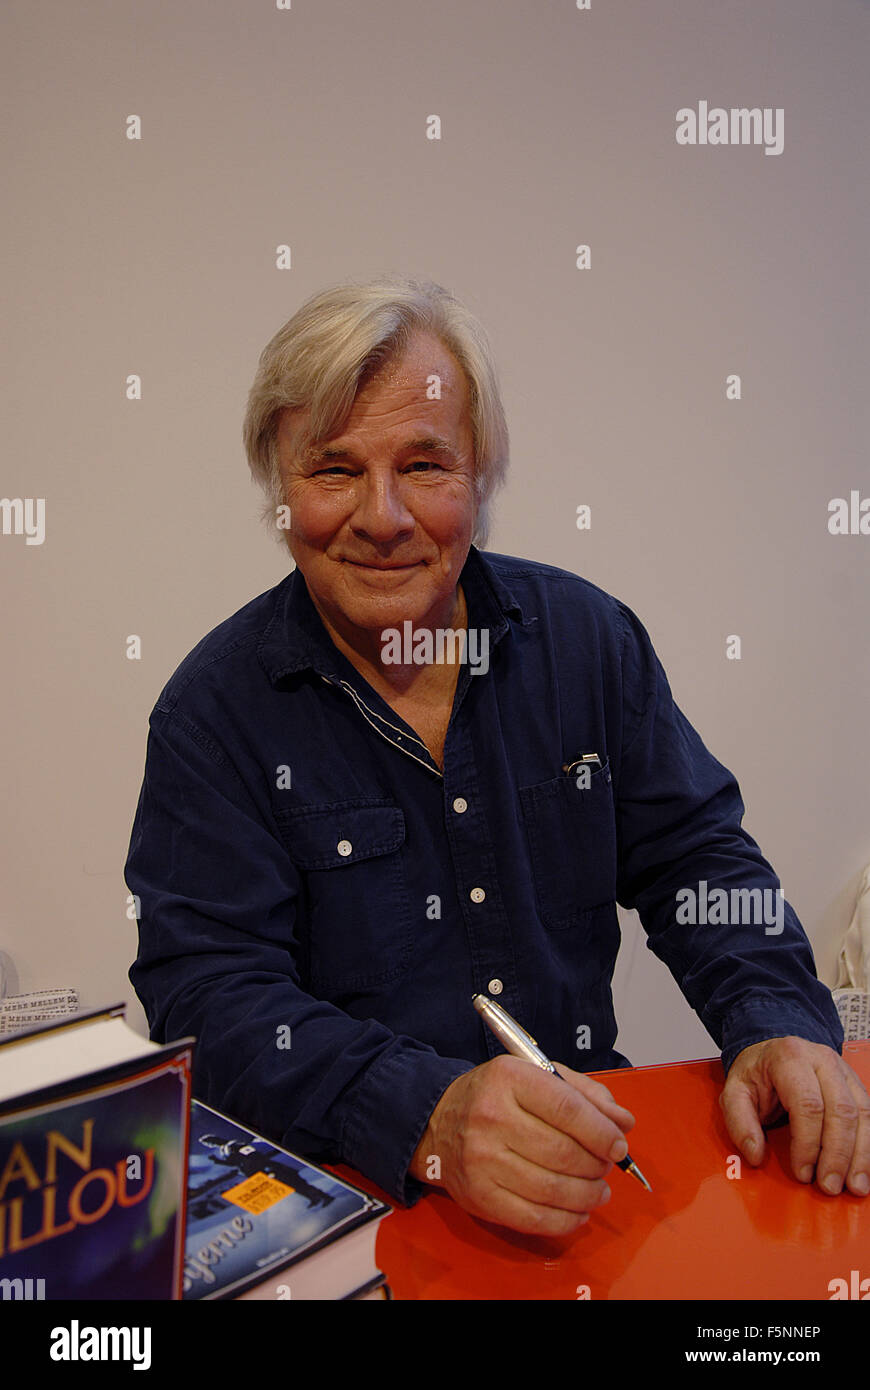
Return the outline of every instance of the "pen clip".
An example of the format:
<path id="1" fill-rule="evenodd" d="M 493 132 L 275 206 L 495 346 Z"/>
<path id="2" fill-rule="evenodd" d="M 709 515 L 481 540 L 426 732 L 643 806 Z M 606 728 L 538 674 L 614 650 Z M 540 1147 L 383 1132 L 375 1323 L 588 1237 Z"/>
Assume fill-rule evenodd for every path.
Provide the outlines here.
<path id="1" fill-rule="evenodd" d="M 590 767 L 597 766 L 597 770 L 601 771 L 602 763 L 600 756 L 596 752 L 582 754 L 579 758 L 568 764 L 562 764 L 562 771 L 567 775 L 571 775 L 572 770 L 580 765 Z"/>

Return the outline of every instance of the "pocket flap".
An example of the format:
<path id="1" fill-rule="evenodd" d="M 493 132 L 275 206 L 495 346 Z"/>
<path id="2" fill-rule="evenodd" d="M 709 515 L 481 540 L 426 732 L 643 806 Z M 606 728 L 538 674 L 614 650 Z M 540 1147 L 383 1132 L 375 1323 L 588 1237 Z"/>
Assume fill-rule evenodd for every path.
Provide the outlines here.
<path id="1" fill-rule="evenodd" d="M 387 802 L 367 803 L 348 801 L 319 807 L 312 806 L 277 812 L 276 816 L 283 840 L 294 863 L 303 870 L 314 870 L 340 868 L 399 849 L 405 840 L 405 819 L 401 809 Z"/>

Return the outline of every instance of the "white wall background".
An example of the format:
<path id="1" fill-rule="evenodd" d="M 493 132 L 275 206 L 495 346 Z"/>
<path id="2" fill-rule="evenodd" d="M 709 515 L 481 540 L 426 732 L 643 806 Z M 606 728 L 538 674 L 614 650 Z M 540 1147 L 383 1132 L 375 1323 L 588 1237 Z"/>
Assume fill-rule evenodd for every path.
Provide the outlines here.
<path id="1" fill-rule="evenodd" d="M 865 0 L 666 0 L 576 7 L 575 0 L 296 0 L 284 11 L 271 1 L 6 0 L 1 30 L 5 143 L 3 496 L 45 498 L 45 542 L 0 534 L 3 650 L 0 946 L 13 957 L 20 991 L 75 984 L 86 1007 L 127 997 L 133 1026 L 147 1028 L 126 974 L 137 947 L 122 871 L 143 768 L 148 713 L 171 671 L 206 631 L 281 577 L 290 561 L 264 533 L 239 439 L 244 403 L 261 347 L 307 296 L 326 285 L 384 270 L 427 275 L 451 289 L 484 320 L 500 364 L 514 460 L 488 547 L 570 568 L 625 600 L 647 625 L 680 704 L 715 755 L 737 774 L 748 810 L 744 824 L 773 863 L 814 944 L 820 974 L 829 984 L 870 842 L 867 730 L 870 535 L 830 535 L 828 501 L 870 491 L 868 472 L 869 8 Z M 716 1048 L 649 951 L 635 915 L 627 914 L 615 989 L 621 1048 L 636 1064 L 715 1054 Z M 676 111 L 699 105 L 783 109 L 783 147 L 677 145 Z M 742 660 L 725 659 L 727 635 L 742 636 Z M 128 374 L 142 376 L 142 400 L 125 399 Z M 276 269 L 276 246 L 290 244 L 293 269 Z M 127 635 L 142 637 L 142 660 L 126 659 Z M 590 531 L 574 525 L 580 503 L 593 507 Z M 742 399 L 725 399 L 730 373 L 740 374 Z M 575 268 L 578 244 L 591 246 L 591 268 Z M 441 116 L 441 140 L 426 139 L 429 115 Z M 129 115 L 141 117 L 141 140 L 126 138 Z"/>

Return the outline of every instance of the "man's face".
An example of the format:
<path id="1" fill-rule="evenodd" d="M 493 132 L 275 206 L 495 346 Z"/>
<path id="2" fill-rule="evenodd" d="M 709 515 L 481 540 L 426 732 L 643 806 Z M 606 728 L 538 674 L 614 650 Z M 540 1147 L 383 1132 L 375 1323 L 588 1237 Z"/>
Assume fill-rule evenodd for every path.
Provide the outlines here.
<path id="1" fill-rule="evenodd" d="M 476 509 L 468 385 L 461 365 L 437 337 L 421 331 L 410 340 L 405 354 L 387 364 L 357 394 L 343 432 L 315 446 L 311 458 L 298 457 L 294 441 L 307 412 L 281 411 L 277 439 L 285 501 L 291 511 L 288 545 L 320 614 L 352 644 L 356 636 L 366 648 L 380 631 L 409 619 L 416 626 L 450 626 L 459 578 L 474 532 Z M 429 378 L 440 377 L 440 399 L 427 399 Z"/>

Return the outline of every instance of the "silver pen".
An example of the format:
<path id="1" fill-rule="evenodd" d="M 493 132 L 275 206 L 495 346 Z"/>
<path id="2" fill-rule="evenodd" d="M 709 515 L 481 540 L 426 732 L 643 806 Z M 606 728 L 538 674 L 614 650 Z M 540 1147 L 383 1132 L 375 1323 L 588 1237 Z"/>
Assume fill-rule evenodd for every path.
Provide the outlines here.
<path id="1" fill-rule="evenodd" d="M 534 1040 L 499 1004 L 483 995 L 475 994 L 472 998 L 473 1005 L 489 1028 L 511 1054 L 529 1061 L 563 1080 L 559 1073 Z M 625 1157 L 617 1162 L 617 1166 L 636 1177 L 649 1192 L 653 1189 L 627 1152 Z"/>

